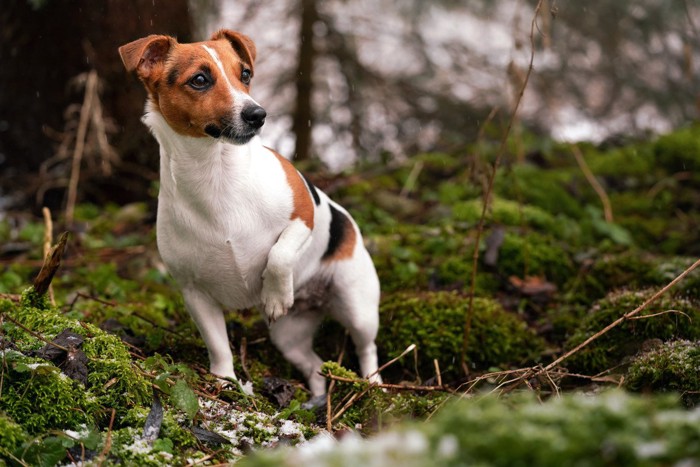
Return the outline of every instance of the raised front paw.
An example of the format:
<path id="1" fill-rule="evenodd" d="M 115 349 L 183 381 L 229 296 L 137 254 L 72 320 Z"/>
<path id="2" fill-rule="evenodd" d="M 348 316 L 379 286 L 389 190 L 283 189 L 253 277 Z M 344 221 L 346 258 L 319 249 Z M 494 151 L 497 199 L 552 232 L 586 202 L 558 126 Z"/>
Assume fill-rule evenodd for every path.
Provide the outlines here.
<path id="1" fill-rule="evenodd" d="M 273 322 L 285 315 L 294 302 L 292 275 L 281 277 L 270 274 L 266 270 L 263 276 L 263 284 L 261 297 L 265 312 L 268 318 L 269 322 Z"/>

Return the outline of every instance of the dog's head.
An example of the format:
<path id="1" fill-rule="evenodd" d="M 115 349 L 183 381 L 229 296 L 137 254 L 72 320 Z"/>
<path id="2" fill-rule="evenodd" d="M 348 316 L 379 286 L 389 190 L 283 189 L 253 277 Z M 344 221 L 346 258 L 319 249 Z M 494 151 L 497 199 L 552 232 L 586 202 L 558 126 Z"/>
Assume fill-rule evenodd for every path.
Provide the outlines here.
<path id="1" fill-rule="evenodd" d="M 135 71 L 147 89 L 154 109 L 160 112 L 168 123 L 177 133 L 194 137 L 224 138 L 236 144 L 245 144 L 258 132 L 265 122 L 266 112 L 249 95 L 256 52 L 255 45 L 249 37 L 235 31 L 222 30 L 213 34 L 209 41 L 181 45 L 175 38 L 161 35 L 152 35 L 127 44 L 118 49 L 127 71 Z"/>

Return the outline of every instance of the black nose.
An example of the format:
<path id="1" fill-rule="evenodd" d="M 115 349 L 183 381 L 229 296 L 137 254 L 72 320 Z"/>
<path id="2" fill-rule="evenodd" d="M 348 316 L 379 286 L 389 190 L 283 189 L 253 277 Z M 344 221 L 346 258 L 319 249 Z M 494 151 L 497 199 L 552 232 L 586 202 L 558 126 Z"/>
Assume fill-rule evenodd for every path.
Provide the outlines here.
<path id="1" fill-rule="evenodd" d="M 266 111 L 261 107 L 257 105 L 251 105 L 244 108 L 241 114 L 243 120 L 251 126 L 256 129 L 261 127 L 264 125 L 266 116 Z"/>

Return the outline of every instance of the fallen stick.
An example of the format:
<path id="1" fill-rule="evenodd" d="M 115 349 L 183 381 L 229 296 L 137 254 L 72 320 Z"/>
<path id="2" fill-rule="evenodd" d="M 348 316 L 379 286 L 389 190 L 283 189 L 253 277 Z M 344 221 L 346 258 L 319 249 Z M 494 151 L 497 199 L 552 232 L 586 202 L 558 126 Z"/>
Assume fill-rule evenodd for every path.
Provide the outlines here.
<path id="1" fill-rule="evenodd" d="M 39 273 L 33 283 L 34 292 L 39 296 L 43 296 L 47 291 L 56 272 L 61 264 L 62 255 L 63 255 L 68 238 L 68 232 L 63 232 L 60 236 L 58 242 L 51 250 L 49 255 L 45 259 L 42 267 Z"/>

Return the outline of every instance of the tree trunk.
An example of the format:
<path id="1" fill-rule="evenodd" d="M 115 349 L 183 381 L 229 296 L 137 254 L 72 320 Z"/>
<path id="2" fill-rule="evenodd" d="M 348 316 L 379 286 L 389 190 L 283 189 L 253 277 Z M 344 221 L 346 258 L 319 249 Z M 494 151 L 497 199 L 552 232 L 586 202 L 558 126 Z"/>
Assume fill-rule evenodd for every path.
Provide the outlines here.
<path id="1" fill-rule="evenodd" d="M 293 117 L 293 131 L 296 137 L 295 158 L 301 160 L 309 159 L 311 153 L 311 134 L 313 118 L 312 100 L 313 86 L 313 67 L 316 50 L 314 46 L 313 24 L 318 20 L 318 14 L 316 0 L 299 0 L 302 13 L 299 41 L 299 50 L 296 87 L 297 91 L 296 100 L 296 105 Z"/>
<path id="2" fill-rule="evenodd" d="M 54 154 L 57 144 L 55 133 L 64 130 L 64 112 L 70 104 L 82 102 L 82 93 L 73 95 L 68 82 L 79 74 L 95 69 L 103 85 L 101 97 L 105 118 L 112 119 L 117 128 L 110 141 L 125 164 L 109 178 L 81 180 L 81 193 L 99 204 L 107 199 L 118 202 L 144 198 L 151 182 L 141 175 L 145 172 L 155 173 L 158 168 L 158 149 L 141 120 L 146 93 L 136 78 L 128 75 L 124 69 L 117 51 L 120 45 L 150 34 L 172 34 L 183 40 L 190 40 L 191 28 L 187 0 L 109 0 L 97 2 L 90 0 L 32 2 L 27 0 L 4 0 L 0 15 L 0 137 L 0 176 L 3 180 L 0 195 L 36 185 L 36 174 L 41 163 Z M 64 187 L 48 192 L 47 205 L 60 205 L 64 195 Z M 148 170 L 132 170 L 136 166 L 147 166 Z M 124 167 L 133 167 L 127 176 Z M 28 193 L 28 202 L 35 193 Z"/>

